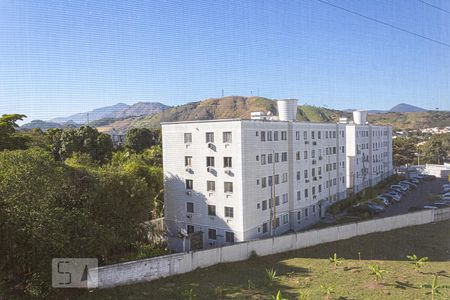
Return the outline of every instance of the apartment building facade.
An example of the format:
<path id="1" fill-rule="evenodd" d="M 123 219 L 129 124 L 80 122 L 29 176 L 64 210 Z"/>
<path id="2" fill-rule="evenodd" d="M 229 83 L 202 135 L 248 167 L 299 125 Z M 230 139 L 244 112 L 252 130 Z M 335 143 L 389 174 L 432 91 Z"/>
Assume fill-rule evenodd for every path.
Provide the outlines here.
<path id="1" fill-rule="evenodd" d="M 189 237 L 195 234 L 200 235 L 203 248 L 213 247 L 236 242 L 282 234 L 288 231 L 295 231 L 311 225 L 324 216 L 327 206 L 346 197 L 348 188 L 347 155 L 347 124 L 295 122 L 296 104 L 279 107 L 280 115 L 279 120 L 256 119 L 252 120 L 220 120 L 162 123 L 165 196 L 165 220 L 170 248 L 181 251 L 190 249 Z"/>
<path id="2" fill-rule="evenodd" d="M 346 125 L 347 139 L 346 143 L 347 145 L 347 187 L 349 192 L 354 193 L 358 193 L 368 187 L 373 186 L 393 174 L 392 134 L 392 127 L 388 126 L 376 126 L 367 123 L 366 119 L 367 113 L 363 111 L 354 111 L 354 122 Z"/>

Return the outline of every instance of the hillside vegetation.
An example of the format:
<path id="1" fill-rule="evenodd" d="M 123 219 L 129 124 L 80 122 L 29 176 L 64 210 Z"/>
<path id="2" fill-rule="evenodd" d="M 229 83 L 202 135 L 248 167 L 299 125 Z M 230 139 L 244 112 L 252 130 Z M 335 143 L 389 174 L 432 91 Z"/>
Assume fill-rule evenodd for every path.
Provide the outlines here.
<path id="1" fill-rule="evenodd" d="M 174 107 L 150 116 L 124 119 L 116 122 L 113 122 L 98 128 L 101 131 L 109 131 L 114 128 L 119 131 L 125 131 L 129 128 L 136 127 L 147 127 L 151 128 L 159 126 L 161 122 L 221 119 L 231 119 L 236 118 L 249 119 L 251 112 L 259 111 L 264 112 L 270 112 L 275 115 L 278 113 L 277 108 L 276 101 L 261 97 L 230 96 L 222 98 L 213 98 Z M 334 122 L 338 120 L 341 115 L 350 115 L 341 111 L 312 106 L 302 105 L 298 107 L 297 121 L 324 122 Z"/>
<path id="2" fill-rule="evenodd" d="M 421 129 L 433 127 L 441 127 L 439 128 L 450 126 L 450 112 L 446 111 L 430 111 L 426 112 L 395 113 L 394 112 L 378 114 L 373 114 L 369 115 L 368 120 L 374 124 L 383 125 L 390 125 L 397 129 L 403 130 L 408 129 Z"/>

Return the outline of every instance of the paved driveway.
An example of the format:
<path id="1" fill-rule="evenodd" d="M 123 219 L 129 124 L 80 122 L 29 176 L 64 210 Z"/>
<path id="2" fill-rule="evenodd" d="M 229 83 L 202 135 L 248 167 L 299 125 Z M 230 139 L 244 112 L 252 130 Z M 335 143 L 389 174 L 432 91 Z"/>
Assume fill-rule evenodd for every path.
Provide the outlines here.
<path id="1" fill-rule="evenodd" d="M 447 180 L 438 178 L 438 179 L 431 181 L 425 181 L 419 184 L 418 184 L 417 188 L 412 190 L 402 197 L 401 202 L 392 205 L 388 207 L 386 207 L 385 211 L 376 216 L 377 218 L 388 217 L 401 214 L 407 213 L 411 207 L 423 208 L 424 205 L 427 205 L 431 203 L 427 200 L 431 195 L 437 195 L 442 189 L 442 184 L 447 182 Z"/>

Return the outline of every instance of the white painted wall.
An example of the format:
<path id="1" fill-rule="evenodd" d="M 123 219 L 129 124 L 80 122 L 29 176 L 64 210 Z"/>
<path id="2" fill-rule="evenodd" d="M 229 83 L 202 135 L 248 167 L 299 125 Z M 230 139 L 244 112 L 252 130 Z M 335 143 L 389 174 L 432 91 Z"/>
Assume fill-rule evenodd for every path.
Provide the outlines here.
<path id="1" fill-rule="evenodd" d="M 248 259 L 253 251 L 260 256 L 290 251 L 320 244 L 372 233 L 385 231 L 450 219 L 450 208 L 434 210 L 426 210 L 413 213 L 349 224 L 333 227 L 256 240 L 241 243 L 223 247 L 194 252 L 175 254 L 96 268 L 98 272 L 94 272 L 90 274 L 98 274 L 98 278 L 89 276 L 88 286 L 95 286 L 94 282 L 98 282 L 98 287 L 103 288 L 148 281 L 177 274 L 184 273 L 221 263 L 239 261 Z"/>

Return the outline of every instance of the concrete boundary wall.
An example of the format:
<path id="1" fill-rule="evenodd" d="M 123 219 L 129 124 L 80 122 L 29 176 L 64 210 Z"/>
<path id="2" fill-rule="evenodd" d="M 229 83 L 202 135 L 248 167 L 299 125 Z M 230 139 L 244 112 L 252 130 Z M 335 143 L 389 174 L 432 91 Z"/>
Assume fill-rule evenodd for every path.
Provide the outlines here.
<path id="1" fill-rule="evenodd" d="M 269 238 L 239 243 L 224 247 L 185 253 L 180 253 L 101 267 L 97 268 L 98 272 L 89 273 L 98 275 L 98 277 L 89 276 L 88 286 L 95 286 L 94 282 L 98 282 L 98 288 L 104 288 L 148 281 L 173 275 L 189 272 L 199 268 L 203 268 L 221 263 L 240 261 L 248 259 L 252 253 L 262 256 L 285 252 L 334 241 L 343 240 L 371 233 L 388 231 L 400 228 L 430 223 L 450 219 L 450 208 L 427 210 L 385 218 L 347 224 L 321 229 L 295 233 Z"/>

